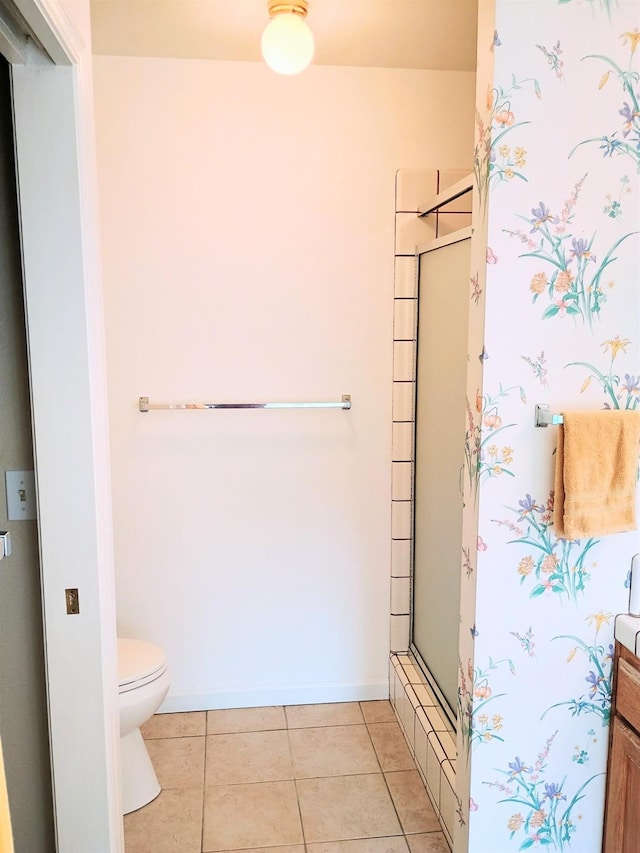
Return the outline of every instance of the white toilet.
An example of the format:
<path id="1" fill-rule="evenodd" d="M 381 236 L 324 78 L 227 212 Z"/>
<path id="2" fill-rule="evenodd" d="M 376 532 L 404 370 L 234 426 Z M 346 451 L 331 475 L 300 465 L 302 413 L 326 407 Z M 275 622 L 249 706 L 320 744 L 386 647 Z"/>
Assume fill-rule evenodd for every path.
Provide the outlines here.
<path id="1" fill-rule="evenodd" d="M 118 638 L 118 661 L 121 761 L 123 814 L 137 810 L 151 801 L 160 793 L 160 786 L 139 728 L 154 714 L 166 696 L 170 683 L 164 650 L 156 645 L 139 640 Z"/>

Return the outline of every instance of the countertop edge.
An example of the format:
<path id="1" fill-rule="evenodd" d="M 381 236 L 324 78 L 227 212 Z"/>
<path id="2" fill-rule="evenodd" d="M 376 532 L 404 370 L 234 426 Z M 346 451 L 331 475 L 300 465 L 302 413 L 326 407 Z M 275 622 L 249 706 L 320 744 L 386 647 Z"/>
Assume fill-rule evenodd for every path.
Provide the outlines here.
<path id="1" fill-rule="evenodd" d="M 632 653 L 637 656 L 640 656 L 640 616 L 636 616 L 629 614 L 620 614 L 615 617 L 614 638 Z"/>

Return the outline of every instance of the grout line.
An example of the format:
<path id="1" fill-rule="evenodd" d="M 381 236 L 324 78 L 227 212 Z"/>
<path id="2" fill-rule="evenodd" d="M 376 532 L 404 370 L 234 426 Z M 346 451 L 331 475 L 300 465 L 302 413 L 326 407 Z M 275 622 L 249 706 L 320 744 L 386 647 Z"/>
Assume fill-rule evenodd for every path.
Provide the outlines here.
<path id="1" fill-rule="evenodd" d="M 206 735 L 208 737 L 228 737 L 237 735 L 256 734 L 264 734 L 279 731 L 288 731 L 284 726 L 280 728 L 260 729 L 250 729 L 238 731 L 213 732 Z"/>
<path id="2" fill-rule="evenodd" d="M 204 758 L 202 793 L 201 829 L 200 836 L 200 850 L 204 852 L 204 833 L 205 811 L 206 774 L 207 768 L 207 742 L 206 725 L 205 728 Z"/>
<path id="3" fill-rule="evenodd" d="M 293 775 L 289 778 L 271 779 L 250 781 L 232 782 L 225 781 L 217 782 L 205 787 L 210 789 L 226 787 L 224 788 L 244 787 L 260 785 L 267 785 L 271 784 L 296 781 L 294 780 Z M 322 777 L 304 777 L 303 780 L 307 778 L 324 778 Z"/>
<path id="4" fill-rule="evenodd" d="M 369 738 L 369 741 L 373 750 L 377 763 L 380 769 L 380 773 L 384 775 L 384 771 L 382 767 L 381 761 L 369 728 L 369 724 L 366 724 L 367 734 Z"/>
<path id="5" fill-rule="evenodd" d="M 398 821 L 400 832 L 406 843 L 406 834 L 398 810 L 387 781 L 386 773 L 382 772 L 382 775 L 387 792 Z"/>
<path id="6" fill-rule="evenodd" d="M 300 823 L 302 838 L 302 843 L 304 846 L 305 853 L 306 853 L 307 846 L 304 823 L 302 815 L 298 787 L 295 769 L 293 762 L 292 752 L 290 738 L 290 730 L 287 730 L 287 741 L 292 771 L 294 789 L 296 797 L 296 802 Z"/>
<path id="7" fill-rule="evenodd" d="M 366 776 L 375 776 L 384 775 L 383 771 L 370 770 L 365 772 L 359 771 L 341 774 L 332 773 L 321 776 L 300 777 L 297 781 L 308 782 L 326 779 L 337 779 L 352 778 Z M 403 772 L 401 771 L 388 771 L 391 772 Z M 343 841 L 348 839 L 339 839 Z"/>

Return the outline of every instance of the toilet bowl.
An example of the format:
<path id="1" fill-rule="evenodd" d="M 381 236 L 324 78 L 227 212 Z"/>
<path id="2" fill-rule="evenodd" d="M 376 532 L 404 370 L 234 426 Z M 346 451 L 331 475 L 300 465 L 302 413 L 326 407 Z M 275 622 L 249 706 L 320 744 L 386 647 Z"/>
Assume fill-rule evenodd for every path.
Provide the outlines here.
<path id="1" fill-rule="evenodd" d="M 166 696 L 170 685 L 170 679 L 163 649 L 151 643 L 127 638 L 118 638 L 118 662 L 122 801 L 124 814 L 137 810 L 151 801 L 160 793 L 160 786 L 139 727 L 154 714 Z"/>

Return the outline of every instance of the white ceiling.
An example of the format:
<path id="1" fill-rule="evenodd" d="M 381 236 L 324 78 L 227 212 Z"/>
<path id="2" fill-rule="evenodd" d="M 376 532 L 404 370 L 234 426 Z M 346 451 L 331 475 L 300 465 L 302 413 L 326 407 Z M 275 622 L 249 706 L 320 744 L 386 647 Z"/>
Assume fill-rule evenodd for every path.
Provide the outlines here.
<path id="1" fill-rule="evenodd" d="M 475 71 L 476 52 L 477 0 L 309 0 L 308 22 L 315 36 L 315 64 L 332 65 Z M 100 54 L 229 60 L 260 61 L 260 36 L 268 20 L 266 0 L 91 0 L 93 51 Z"/>

